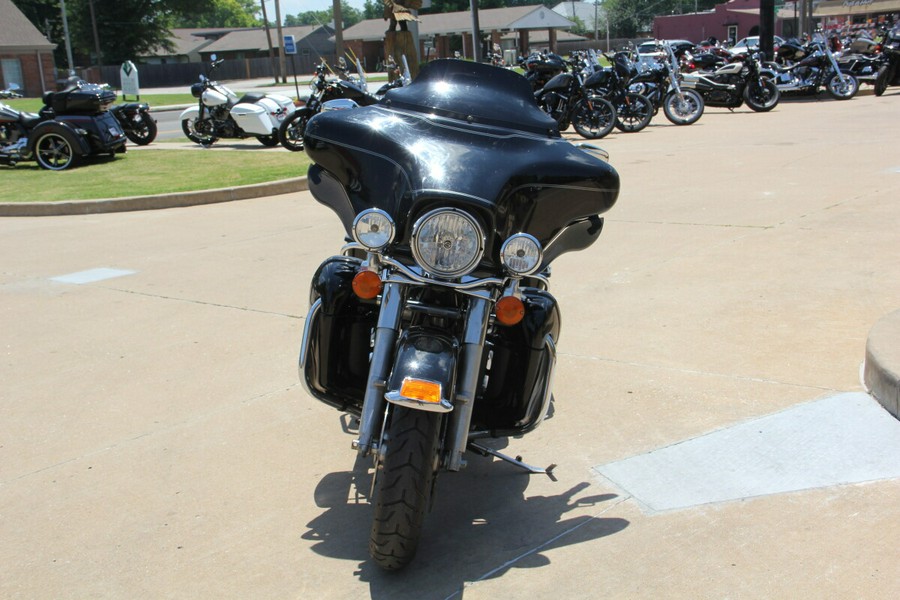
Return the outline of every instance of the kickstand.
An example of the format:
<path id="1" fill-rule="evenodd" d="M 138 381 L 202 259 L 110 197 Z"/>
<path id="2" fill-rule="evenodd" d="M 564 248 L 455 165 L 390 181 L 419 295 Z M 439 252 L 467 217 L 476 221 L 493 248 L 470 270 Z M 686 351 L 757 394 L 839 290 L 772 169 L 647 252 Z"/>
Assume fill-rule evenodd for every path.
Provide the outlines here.
<path id="1" fill-rule="evenodd" d="M 557 481 L 553 471 L 557 465 L 553 464 L 549 465 L 546 469 L 533 466 L 523 462 L 521 456 L 513 458 L 493 449 L 481 445 L 474 442 L 469 442 L 468 448 L 484 456 L 493 456 L 505 461 L 525 470 L 530 474 L 546 474 L 553 482 Z"/>

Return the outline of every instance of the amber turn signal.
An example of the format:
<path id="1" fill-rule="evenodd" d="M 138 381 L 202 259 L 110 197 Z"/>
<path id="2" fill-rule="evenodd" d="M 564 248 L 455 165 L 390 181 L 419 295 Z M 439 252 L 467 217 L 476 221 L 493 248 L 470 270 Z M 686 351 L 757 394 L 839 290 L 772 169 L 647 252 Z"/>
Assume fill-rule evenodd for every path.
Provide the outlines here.
<path id="1" fill-rule="evenodd" d="M 439 383 L 407 377 L 403 381 L 401 385 L 400 395 L 405 398 L 417 400 L 422 402 L 437 403 L 441 403 L 441 386 Z"/>
<path id="2" fill-rule="evenodd" d="M 515 296 L 504 296 L 495 304 L 495 312 L 497 319 L 501 324 L 509 326 L 517 324 L 524 318 L 525 312 L 525 306 L 521 299 Z"/>
<path id="3" fill-rule="evenodd" d="M 382 283 L 377 273 L 367 270 L 362 270 L 355 275 L 352 281 L 352 289 L 357 296 L 362 299 L 374 299 L 381 291 L 382 287 Z"/>

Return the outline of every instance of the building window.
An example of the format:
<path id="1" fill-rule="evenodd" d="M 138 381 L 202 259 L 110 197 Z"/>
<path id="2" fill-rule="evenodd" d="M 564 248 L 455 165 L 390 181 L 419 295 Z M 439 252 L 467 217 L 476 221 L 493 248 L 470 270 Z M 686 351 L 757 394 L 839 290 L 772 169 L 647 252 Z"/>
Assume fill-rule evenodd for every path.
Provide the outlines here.
<path id="1" fill-rule="evenodd" d="M 23 79 L 21 64 L 18 58 L 10 58 L 0 60 L 0 68 L 2 68 L 2 81 L 4 90 L 14 83 L 23 88 L 25 87 L 25 83 Z"/>
<path id="2" fill-rule="evenodd" d="M 738 28 L 737 25 L 728 25 L 726 31 L 726 38 L 730 44 L 734 44 L 737 40 L 737 32 Z"/>

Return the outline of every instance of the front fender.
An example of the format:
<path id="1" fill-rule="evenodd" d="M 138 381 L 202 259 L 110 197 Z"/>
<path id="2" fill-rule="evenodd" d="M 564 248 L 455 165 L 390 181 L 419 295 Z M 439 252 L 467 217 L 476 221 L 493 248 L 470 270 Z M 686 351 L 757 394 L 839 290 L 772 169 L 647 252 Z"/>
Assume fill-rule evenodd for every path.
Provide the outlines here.
<path id="1" fill-rule="evenodd" d="M 186 119 L 194 119 L 199 117 L 199 106 L 193 106 L 184 110 L 181 114 L 179 120 L 183 121 Z"/>
<path id="2" fill-rule="evenodd" d="M 403 332 L 398 341 L 394 364 L 386 390 L 385 398 L 388 402 L 416 409 L 434 412 L 448 412 L 453 410 L 454 386 L 458 353 L 458 344 L 456 340 L 439 332 L 424 328 L 413 328 Z M 404 382 L 410 381 L 431 384 L 436 384 L 440 386 L 439 398 L 431 399 L 416 396 L 404 388 Z"/>

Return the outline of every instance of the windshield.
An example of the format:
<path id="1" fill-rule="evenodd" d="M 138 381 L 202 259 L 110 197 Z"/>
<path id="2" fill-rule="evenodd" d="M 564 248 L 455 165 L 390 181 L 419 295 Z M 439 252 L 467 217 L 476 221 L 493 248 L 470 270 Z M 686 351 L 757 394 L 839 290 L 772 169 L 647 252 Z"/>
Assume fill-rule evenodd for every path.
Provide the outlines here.
<path id="1" fill-rule="evenodd" d="M 410 85 L 390 90 L 382 102 L 389 107 L 437 115 L 467 122 L 514 129 L 559 137 L 557 123 L 537 106 L 530 86 L 525 78 L 515 72 L 481 64 L 459 60 L 447 59 L 433 61 L 427 65 Z M 492 99 L 486 103 L 485 98 Z"/>

